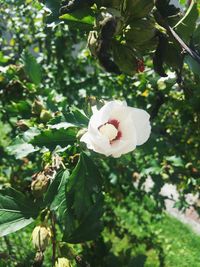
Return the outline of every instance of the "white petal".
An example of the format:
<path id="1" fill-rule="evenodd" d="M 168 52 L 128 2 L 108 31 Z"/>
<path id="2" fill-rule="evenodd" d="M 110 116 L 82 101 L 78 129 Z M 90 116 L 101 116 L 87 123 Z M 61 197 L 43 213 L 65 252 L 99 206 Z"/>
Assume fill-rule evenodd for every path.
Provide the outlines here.
<path id="1" fill-rule="evenodd" d="M 93 114 L 97 112 L 98 112 L 97 106 L 96 105 L 91 107 Z"/>
<path id="2" fill-rule="evenodd" d="M 87 132 L 81 137 L 80 141 L 86 143 L 88 149 L 93 149 L 93 146 L 91 142 L 90 136 L 88 132 Z"/>
<path id="3" fill-rule="evenodd" d="M 116 148 L 113 147 L 112 150 L 112 156 L 116 158 L 122 156 L 120 155 L 125 154 L 132 151 L 136 148 L 136 146 L 135 142 L 121 141 L 117 144 L 116 143 Z"/>
<path id="4" fill-rule="evenodd" d="M 133 122 L 135 126 L 137 139 L 137 145 L 141 145 L 147 141 L 150 135 L 151 131 L 151 127 L 149 119 L 150 119 L 150 115 L 145 111 L 141 109 L 133 108 L 131 108 L 129 107 L 130 110 L 132 110 L 132 114 Z"/>
<path id="5" fill-rule="evenodd" d="M 83 135 L 80 140 L 81 142 L 85 142 L 87 146 L 87 148 L 99 153 L 103 154 L 107 156 L 111 155 L 110 150 L 110 144 L 108 139 L 103 136 L 99 135 L 101 134 L 96 135 L 92 134 L 89 131 Z"/>
<path id="6" fill-rule="evenodd" d="M 120 122 L 120 126 L 119 128 L 122 134 L 121 138 L 120 139 L 113 142 L 111 146 L 111 149 L 113 157 L 119 157 L 123 154 L 125 154 L 132 151 L 136 148 L 137 141 L 137 137 L 135 127 L 133 123 L 132 122 L 132 117 L 128 116 L 126 120 Z"/>
<path id="7" fill-rule="evenodd" d="M 97 131 L 99 127 L 108 122 L 108 120 L 113 118 L 114 119 L 120 117 L 120 119 L 122 119 L 126 117 L 126 111 L 122 112 L 123 109 L 124 111 L 127 107 L 126 106 L 126 102 L 124 101 L 110 101 L 99 110 L 94 113 L 91 117 L 90 120 L 89 127 L 88 127 L 90 131 Z M 120 116 L 121 113 L 123 116 L 124 117 Z M 97 135 L 97 132 L 96 133 Z"/>

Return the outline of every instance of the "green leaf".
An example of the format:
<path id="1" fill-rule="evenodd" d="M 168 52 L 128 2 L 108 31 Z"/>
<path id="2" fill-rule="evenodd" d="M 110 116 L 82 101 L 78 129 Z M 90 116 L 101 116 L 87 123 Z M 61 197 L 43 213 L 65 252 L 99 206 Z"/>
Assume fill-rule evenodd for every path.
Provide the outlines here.
<path id="1" fill-rule="evenodd" d="M 184 59 L 184 60 L 192 71 L 193 73 L 199 76 L 200 76 L 200 64 L 191 57 L 192 56 L 186 55 Z"/>
<path id="2" fill-rule="evenodd" d="M 33 138 L 30 142 L 31 144 L 35 146 L 44 147 L 44 146 L 50 149 L 54 149 L 57 146 L 66 147 L 68 144 L 76 141 L 76 137 L 77 131 L 75 127 L 70 127 L 66 129 L 65 128 L 55 129 L 50 129 L 42 131 L 42 132 Z"/>
<path id="3" fill-rule="evenodd" d="M 82 111 L 77 108 L 74 108 L 70 111 L 72 112 L 64 113 L 65 121 L 69 122 L 73 124 L 78 127 L 87 127 L 88 123 L 89 123 L 89 119 Z"/>
<path id="4" fill-rule="evenodd" d="M 93 193 L 99 193 L 101 184 L 101 177 L 99 172 L 97 168 L 94 164 L 93 162 L 86 154 L 82 153 L 80 157 L 79 161 L 76 167 L 73 171 L 69 179 L 69 184 L 67 188 L 67 193 L 69 193 L 69 204 L 73 199 L 73 206 L 74 212 L 77 217 L 78 218 L 82 218 L 80 217 L 84 216 L 85 212 L 92 204 L 93 203 L 92 196 Z"/>
<path id="5" fill-rule="evenodd" d="M 33 145 L 29 144 L 22 139 L 21 140 L 18 136 L 13 143 L 9 146 L 8 146 L 6 150 L 9 153 L 7 154 L 13 155 L 17 158 L 15 159 L 20 159 L 25 157 L 31 153 L 32 153 L 38 150 L 38 149 L 33 147 Z"/>
<path id="6" fill-rule="evenodd" d="M 23 101 L 25 100 L 21 100 L 17 102 L 12 101 L 10 105 L 9 103 L 6 109 L 7 111 L 8 112 L 13 115 L 19 116 L 20 114 L 22 117 L 31 116 L 29 115 L 31 111 L 31 106 L 29 100 Z"/>
<path id="7" fill-rule="evenodd" d="M 55 129 L 72 127 L 75 126 L 80 128 L 85 127 L 87 127 L 89 122 L 89 118 L 85 115 L 85 113 L 77 108 L 76 109 L 75 107 L 71 109 L 70 112 L 63 112 L 63 114 L 55 117 L 50 120 L 48 124 L 50 128 L 55 128 Z"/>
<path id="8" fill-rule="evenodd" d="M 26 73 L 29 78 L 34 84 L 39 85 L 41 82 L 42 78 L 42 74 L 41 67 L 37 62 L 35 58 L 29 52 L 25 50 L 22 55 L 22 59 L 24 66 L 25 73 Z"/>
<path id="9" fill-rule="evenodd" d="M 190 5 L 185 15 L 184 16 L 174 27 L 176 31 L 185 42 L 188 42 L 192 36 L 192 34 L 194 31 L 196 26 L 196 22 L 198 18 L 199 14 L 198 13 L 197 4 L 196 2 L 192 0 Z"/>
<path id="10" fill-rule="evenodd" d="M 94 25 L 94 16 L 92 16 L 92 13 L 90 9 L 86 8 L 78 10 L 77 10 L 72 13 L 68 13 L 61 16 L 58 18 L 72 22 L 84 24 L 89 25 Z"/>
<path id="11" fill-rule="evenodd" d="M 83 219 L 78 227 L 71 233 L 65 232 L 64 239 L 66 242 L 71 243 L 78 243 L 96 239 L 98 236 L 100 231 L 102 230 L 103 226 L 100 220 L 98 219 L 102 216 L 103 212 L 103 198 L 101 194 L 100 194 L 95 203 L 86 213 Z"/>
<path id="12" fill-rule="evenodd" d="M 176 167 L 183 167 L 184 166 L 184 162 L 183 161 L 180 157 L 174 156 L 168 156 L 170 157 L 166 157 L 166 160 L 170 162 L 171 162 L 172 165 Z"/>
<path id="13" fill-rule="evenodd" d="M 66 204 L 66 213 L 64 217 L 65 225 L 65 229 L 64 240 L 68 242 L 75 243 L 81 242 L 95 238 L 99 233 L 101 226 L 100 218 L 103 212 L 103 201 L 101 191 L 101 179 L 100 174 L 97 168 L 92 161 L 86 154 L 82 153 L 80 157 L 79 161 L 69 178 L 69 182 L 67 183 Z"/>
<path id="14" fill-rule="evenodd" d="M 38 209 L 31 200 L 26 197 L 21 193 L 12 188 L 6 188 L 8 189 L 1 190 L 0 193 L 0 236 L 3 236 L 9 234 L 18 230 L 28 225 L 34 221 L 34 218 L 36 218 L 38 214 Z"/>
<path id="15" fill-rule="evenodd" d="M 59 208 L 66 199 L 66 184 L 69 177 L 69 171 L 67 170 L 58 173 L 50 185 L 44 199 L 45 206 L 49 205 L 51 210 L 55 210 L 59 209 Z"/>
<path id="16" fill-rule="evenodd" d="M 4 55 L 2 51 L 0 51 L 0 63 L 7 63 L 9 59 L 9 57 Z"/>

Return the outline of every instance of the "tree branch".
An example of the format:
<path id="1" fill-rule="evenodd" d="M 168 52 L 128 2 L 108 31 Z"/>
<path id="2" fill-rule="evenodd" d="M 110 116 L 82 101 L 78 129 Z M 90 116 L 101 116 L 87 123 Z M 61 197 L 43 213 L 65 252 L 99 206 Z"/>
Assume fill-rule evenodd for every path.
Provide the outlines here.
<path id="1" fill-rule="evenodd" d="M 161 26 L 165 28 L 167 32 L 172 38 L 176 40 L 176 41 L 183 49 L 185 51 L 198 63 L 200 64 L 200 56 L 185 43 L 181 38 L 175 31 L 172 27 L 170 27 L 166 21 L 162 16 L 158 10 L 157 9 L 154 13 L 156 19 Z"/>

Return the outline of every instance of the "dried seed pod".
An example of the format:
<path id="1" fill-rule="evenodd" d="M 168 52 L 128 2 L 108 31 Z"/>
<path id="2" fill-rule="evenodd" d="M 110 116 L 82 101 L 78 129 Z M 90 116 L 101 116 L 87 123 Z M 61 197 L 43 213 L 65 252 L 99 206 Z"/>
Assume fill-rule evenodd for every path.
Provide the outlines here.
<path id="1" fill-rule="evenodd" d="M 111 16 L 112 17 L 106 17 L 102 23 L 101 24 L 100 38 L 98 41 L 98 47 L 96 52 L 95 52 L 100 63 L 102 67 L 103 66 L 105 70 L 112 73 L 121 74 L 121 73 L 118 67 L 112 59 L 111 60 L 110 46 L 112 38 L 115 33 L 116 27 L 116 20 L 115 18 Z"/>
<path id="2" fill-rule="evenodd" d="M 34 247 L 39 251 L 44 251 L 48 245 L 49 242 L 51 237 L 51 232 L 50 228 L 43 225 L 40 225 L 35 227 L 32 233 L 32 242 Z"/>
<path id="3" fill-rule="evenodd" d="M 43 108 L 44 110 L 44 106 L 43 103 L 39 100 L 36 99 L 33 103 L 32 106 L 32 113 L 37 114 L 35 115 L 40 115 L 40 114 L 42 110 Z"/>
<path id="4" fill-rule="evenodd" d="M 97 31 L 90 31 L 88 37 L 88 39 L 87 44 L 90 51 L 93 56 L 97 57 L 98 43 L 98 35 Z"/>
<path id="5" fill-rule="evenodd" d="M 36 179 L 32 181 L 31 186 L 31 188 L 33 195 L 37 198 L 43 197 L 42 196 L 46 191 L 48 187 L 49 183 L 49 177 L 47 177 L 43 172 L 39 172 L 41 173 L 37 174 Z"/>

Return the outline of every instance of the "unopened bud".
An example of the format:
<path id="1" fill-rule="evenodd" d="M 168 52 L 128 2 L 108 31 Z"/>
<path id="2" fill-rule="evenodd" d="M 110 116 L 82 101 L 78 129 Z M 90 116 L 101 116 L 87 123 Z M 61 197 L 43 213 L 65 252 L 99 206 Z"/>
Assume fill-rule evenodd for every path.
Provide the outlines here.
<path id="1" fill-rule="evenodd" d="M 36 179 L 32 181 L 31 185 L 31 189 L 34 196 L 37 198 L 41 197 L 46 191 L 48 187 L 49 183 L 49 178 L 43 173 L 39 173 L 36 177 Z"/>
<path id="2" fill-rule="evenodd" d="M 137 72 L 144 72 L 145 68 L 144 63 L 144 61 L 139 59 L 137 62 Z"/>
<path id="3" fill-rule="evenodd" d="M 71 267 L 70 263 L 68 259 L 63 257 L 64 258 L 58 258 L 56 262 L 55 267 Z"/>
<path id="4" fill-rule="evenodd" d="M 90 105 L 93 106 L 97 104 L 97 98 L 94 96 L 91 96 L 87 97 L 87 100 Z"/>
<path id="5" fill-rule="evenodd" d="M 41 101 L 40 101 L 36 99 L 33 103 L 32 106 L 32 113 L 37 114 L 35 115 L 40 115 L 40 114 L 42 110 L 43 108 L 44 110 L 44 107 Z"/>
<path id="6" fill-rule="evenodd" d="M 48 245 L 49 242 L 51 237 L 51 232 L 50 228 L 42 225 L 35 227 L 32 233 L 32 241 L 34 248 L 38 250 L 39 251 L 44 251 Z"/>
<path id="7" fill-rule="evenodd" d="M 53 116 L 52 115 L 50 111 L 43 109 L 40 114 L 40 120 L 45 123 L 46 123 L 51 119 L 52 119 Z"/>
<path id="8" fill-rule="evenodd" d="M 134 181 L 138 181 L 140 177 L 140 174 L 137 172 L 133 172 L 132 176 L 133 180 Z"/>

